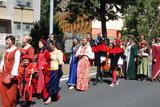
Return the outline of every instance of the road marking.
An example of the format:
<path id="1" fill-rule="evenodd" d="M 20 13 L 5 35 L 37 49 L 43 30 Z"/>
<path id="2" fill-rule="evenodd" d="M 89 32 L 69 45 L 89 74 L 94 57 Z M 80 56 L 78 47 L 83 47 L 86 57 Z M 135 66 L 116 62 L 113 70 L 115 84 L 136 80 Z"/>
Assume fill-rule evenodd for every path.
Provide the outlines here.
<path id="1" fill-rule="evenodd" d="M 64 81 L 68 80 L 68 76 L 70 75 L 65 75 L 65 77 L 64 75 L 62 79 L 60 79 L 60 81 Z M 95 71 L 94 73 L 90 73 L 90 76 L 97 74 L 96 73 Z"/>

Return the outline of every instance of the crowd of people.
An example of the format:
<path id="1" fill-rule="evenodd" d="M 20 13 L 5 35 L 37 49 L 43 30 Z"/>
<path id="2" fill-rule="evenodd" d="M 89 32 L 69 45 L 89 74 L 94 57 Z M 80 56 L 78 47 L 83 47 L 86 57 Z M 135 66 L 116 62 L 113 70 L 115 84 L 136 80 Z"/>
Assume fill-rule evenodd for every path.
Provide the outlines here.
<path id="1" fill-rule="evenodd" d="M 140 37 L 139 41 L 136 41 L 132 35 L 128 37 L 127 41 L 122 42 L 118 39 L 113 39 L 115 40 L 110 41 L 109 45 L 107 44 L 105 39 L 103 38 L 101 34 L 97 34 L 97 38 L 93 39 L 91 34 L 87 33 L 85 37 L 88 41 L 88 45 L 91 47 L 90 54 L 83 55 L 83 57 L 87 57 L 89 62 L 90 62 L 90 66 L 88 67 L 95 66 L 96 66 L 97 70 L 96 71 L 96 77 L 93 83 L 93 85 L 104 82 L 104 77 L 112 76 L 112 81 L 110 85 L 108 86 L 113 87 L 119 84 L 119 78 L 122 77 L 126 79 L 127 80 L 135 80 L 144 81 L 148 80 L 153 81 L 160 82 L 160 67 L 158 66 L 160 62 L 159 61 L 160 44 L 160 37 L 157 37 L 153 39 L 151 46 L 150 47 L 147 40 L 145 40 L 145 35 L 140 35 Z M 83 79 L 84 78 L 88 78 L 89 76 L 88 70 L 83 73 L 82 71 L 81 73 L 79 68 L 83 69 L 87 69 L 83 64 L 81 68 L 81 58 L 83 58 L 76 55 L 78 54 L 77 50 L 81 50 L 80 45 L 80 38 L 79 40 L 77 36 L 73 38 L 73 43 L 70 64 L 70 68 L 68 84 L 70 90 L 74 88 L 80 90 L 85 90 L 82 88 L 78 88 L 79 86 L 79 75 L 83 75 Z M 88 87 L 89 79 L 87 79 L 86 83 L 83 83 L 87 88 Z M 149 63 L 149 61 L 152 65 L 150 70 Z M 94 57 L 89 57 L 93 55 L 94 53 Z M 86 74 L 87 72 L 87 76 L 82 74 Z M 85 53 L 90 53 L 86 51 Z"/>
<path id="2" fill-rule="evenodd" d="M 123 77 L 128 80 L 130 79 L 146 81 L 150 76 L 152 81 L 160 82 L 160 65 L 159 67 L 160 59 L 159 55 L 160 51 L 160 37 L 155 38 L 153 42 L 151 47 L 149 47 L 148 42 L 142 34 L 139 42 L 135 41 L 133 37 L 129 37 L 127 41 L 123 42 L 122 43 L 119 39 L 115 39 L 108 44 L 106 44 L 106 40 L 103 38 L 101 34 L 97 34 L 97 38 L 93 39 L 91 34 L 87 33 L 82 39 L 77 36 L 73 36 L 73 42 L 71 50 L 71 54 L 69 63 L 70 67 L 69 72 L 69 77 L 67 83 L 69 89 L 75 89 L 79 91 L 84 91 L 88 90 L 89 86 L 89 82 L 91 81 L 90 74 L 90 66 L 96 66 L 97 70 L 95 79 L 93 85 L 104 82 L 104 77 L 108 76 L 112 76 L 112 83 L 108 86 L 113 87 L 119 84 L 119 77 Z M 60 88 L 59 86 L 60 80 L 63 74 L 62 70 L 65 59 L 64 53 L 61 49 L 61 44 L 55 40 L 56 34 L 50 34 L 48 40 L 40 39 L 38 45 L 39 49 L 34 49 L 31 45 L 32 38 L 29 36 L 24 36 L 22 40 L 23 44 L 21 48 L 17 48 L 15 44 L 15 37 L 11 35 L 6 37 L 6 45 L 7 47 L 2 58 L 0 69 L 0 91 L 1 103 L 2 107 L 15 107 L 17 102 L 21 102 L 20 105 L 24 107 L 28 107 L 32 102 L 32 97 L 42 98 L 45 104 L 49 104 L 60 99 Z M 152 55 L 152 72 L 148 69 L 149 55 Z M 36 62 L 33 61 L 36 59 Z"/>

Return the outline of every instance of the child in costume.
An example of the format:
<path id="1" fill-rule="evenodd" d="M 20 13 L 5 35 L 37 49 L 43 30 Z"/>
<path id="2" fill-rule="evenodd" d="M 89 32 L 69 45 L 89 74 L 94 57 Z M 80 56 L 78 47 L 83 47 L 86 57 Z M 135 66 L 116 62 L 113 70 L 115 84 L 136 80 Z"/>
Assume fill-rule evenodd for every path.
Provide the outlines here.
<path id="1" fill-rule="evenodd" d="M 21 57 L 21 59 L 23 63 L 24 64 L 20 67 L 19 68 L 18 81 L 19 85 L 19 89 L 20 95 L 22 99 L 23 103 L 20 105 L 26 106 L 28 105 L 29 106 L 32 101 L 32 80 L 34 71 L 38 71 L 37 70 L 36 66 L 32 63 L 32 59 L 29 55 L 25 55 Z"/>

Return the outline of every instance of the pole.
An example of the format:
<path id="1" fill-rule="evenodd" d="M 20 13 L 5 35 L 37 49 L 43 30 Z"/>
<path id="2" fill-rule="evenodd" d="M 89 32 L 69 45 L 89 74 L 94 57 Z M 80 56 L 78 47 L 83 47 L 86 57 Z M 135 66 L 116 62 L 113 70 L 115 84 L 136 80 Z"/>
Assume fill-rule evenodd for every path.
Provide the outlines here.
<path id="1" fill-rule="evenodd" d="M 53 22 L 54 18 L 53 20 L 54 12 L 54 0 L 50 0 L 50 19 L 49 24 L 50 22 L 49 30 L 49 34 L 53 33 L 53 28 L 54 20 Z"/>
<path id="2" fill-rule="evenodd" d="M 21 7 L 21 38 L 23 35 L 23 8 L 25 7 Z M 18 39 L 20 39 L 19 37 Z"/>

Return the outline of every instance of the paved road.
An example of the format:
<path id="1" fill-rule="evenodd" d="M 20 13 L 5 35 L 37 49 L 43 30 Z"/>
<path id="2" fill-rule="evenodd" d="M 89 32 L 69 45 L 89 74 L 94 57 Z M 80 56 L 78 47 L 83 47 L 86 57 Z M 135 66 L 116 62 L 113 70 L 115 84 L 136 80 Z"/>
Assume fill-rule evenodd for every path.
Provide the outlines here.
<path id="1" fill-rule="evenodd" d="M 41 100 L 36 100 L 36 104 L 32 106 L 35 107 L 160 107 L 160 83 L 153 83 L 149 81 L 144 81 L 146 82 L 131 80 L 127 81 L 123 79 L 121 79 L 119 86 L 113 87 L 113 88 L 108 86 L 108 84 L 110 81 L 110 79 L 108 79 L 103 83 L 99 84 L 95 86 L 91 85 L 93 84 L 91 83 L 88 91 L 84 92 L 80 91 L 72 90 L 67 89 L 66 82 L 66 81 L 61 82 L 61 88 L 62 86 L 61 95 L 61 100 L 57 102 L 53 102 L 52 104 L 45 106 L 47 105 L 43 105 L 43 101 Z"/>

